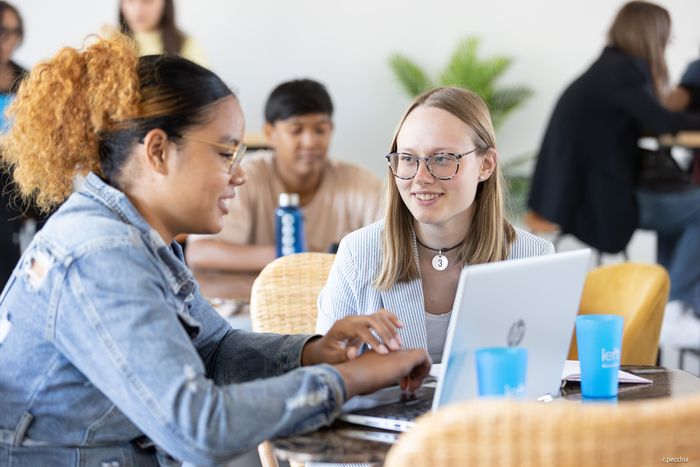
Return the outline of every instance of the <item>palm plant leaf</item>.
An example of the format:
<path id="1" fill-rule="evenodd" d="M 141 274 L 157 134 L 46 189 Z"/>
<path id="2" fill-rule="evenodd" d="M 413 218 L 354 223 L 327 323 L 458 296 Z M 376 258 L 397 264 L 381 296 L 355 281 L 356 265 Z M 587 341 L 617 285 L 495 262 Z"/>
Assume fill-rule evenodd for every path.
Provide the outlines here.
<path id="1" fill-rule="evenodd" d="M 509 57 L 501 56 L 496 56 L 485 59 L 479 59 L 477 52 L 479 44 L 479 39 L 475 37 L 470 37 L 460 41 L 448 64 L 440 76 L 440 82 L 444 85 L 453 85 L 468 88 L 486 98 L 491 94 L 494 83 L 498 78 L 510 65 L 512 61 Z"/>
<path id="2" fill-rule="evenodd" d="M 439 82 L 444 85 L 464 86 L 472 83 L 465 83 L 469 78 L 477 67 L 477 59 L 476 52 L 479 43 L 479 39 L 475 37 L 470 37 L 460 41 L 457 46 L 447 65 L 439 77 Z"/>
<path id="3" fill-rule="evenodd" d="M 505 117 L 516 108 L 522 104 L 526 99 L 532 95 L 532 90 L 524 86 L 511 86 L 495 90 L 489 99 L 488 104 L 491 110 L 494 122 L 494 126 L 498 126 Z"/>
<path id="4" fill-rule="evenodd" d="M 524 86 L 499 87 L 496 82 L 511 65 L 513 60 L 509 57 L 498 55 L 482 58 L 478 57 L 479 38 L 471 36 L 460 40 L 447 65 L 439 75 L 437 81 L 440 85 L 461 87 L 469 89 L 482 97 L 491 111 L 494 126 L 498 127 L 505 117 L 531 95 L 532 91 Z M 417 64 L 405 56 L 397 53 L 390 56 L 389 63 L 398 81 L 409 96 L 413 97 L 432 87 L 433 83 L 427 73 Z"/>
<path id="5" fill-rule="evenodd" d="M 509 112 L 523 103 L 526 99 L 532 95 L 532 90 L 523 86 L 512 86 L 503 88 L 495 90 L 491 98 L 493 105 L 505 112 Z"/>
<path id="6" fill-rule="evenodd" d="M 406 92 L 411 96 L 417 96 L 425 90 L 433 87 L 431 80 L 423 70 L 415 63 L 407 57 L 401 54 L 396 53 L 389 57 L 389 64 L 399 82 Z"/>

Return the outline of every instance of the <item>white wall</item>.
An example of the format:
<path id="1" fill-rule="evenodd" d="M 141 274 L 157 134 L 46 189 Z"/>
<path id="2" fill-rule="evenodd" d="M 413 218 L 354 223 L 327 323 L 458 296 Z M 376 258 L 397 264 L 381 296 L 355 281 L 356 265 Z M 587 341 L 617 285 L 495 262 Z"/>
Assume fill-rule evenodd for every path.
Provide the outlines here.
<path id="1" fill-rule="evenodd" d="M 445 64 L 459 38 L 474 34 L 482 37 L 482 52 L 512 55 L 517 61 L 502 81 L 530 85 L 536 95 L 506 121 L 499 133 L 499 149 L 504 158 L 537 149 L 554 102 L 563 89 L 597 57 L 604 43 L 605 32 L 623 0 L 538 0 L 518 1 L 496 0 L 471 1 L 443 0 L 422 1 L 408 0 L 294 0 L 253 0 L 248 2 L 225 0 L 176 0 L 180 26 L 199 40 L 214 69 L 239 93 L 250 131 L 260 131 L 265 97 L 276 83 L 296 77 L 311 77 L 326 83 L 336 104 L 336 133 L 331 151 L 336 157 L 361 163 L 380 174 L 384 171 L 383 158 L 397 120 L 410 100 L 401 92 L 387 65 L 387 57 L 396 50 L 407 54 L 435 73 Z M 118 1 L 94 0 L 14 0 L 26 20 L 27 38 L 15 57 L 27 67 L 53 54 L 62 45 L 80 46 L 84 36 L 115 20 Z M 686 63 L 697 56 L 700 43 L 700 0 L 664 0 L 658 2 L 670 10 L 674 23 L 674 40 L 667 53 L 673 80 L 678 79 Z"/>

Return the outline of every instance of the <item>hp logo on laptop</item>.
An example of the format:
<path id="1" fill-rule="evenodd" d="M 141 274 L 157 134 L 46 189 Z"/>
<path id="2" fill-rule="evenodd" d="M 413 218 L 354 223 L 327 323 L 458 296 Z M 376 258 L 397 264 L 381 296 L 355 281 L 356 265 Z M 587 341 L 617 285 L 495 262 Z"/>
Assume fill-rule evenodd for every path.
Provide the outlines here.
<path id="1" fill-rule="evenodd" d="M 525 324 L 524 320 L 520 319 L 513 323 L 508 333 L 507 340 L 507 344 L 510 348 L 519 345 L 523 338 L 525 333 Z"/>

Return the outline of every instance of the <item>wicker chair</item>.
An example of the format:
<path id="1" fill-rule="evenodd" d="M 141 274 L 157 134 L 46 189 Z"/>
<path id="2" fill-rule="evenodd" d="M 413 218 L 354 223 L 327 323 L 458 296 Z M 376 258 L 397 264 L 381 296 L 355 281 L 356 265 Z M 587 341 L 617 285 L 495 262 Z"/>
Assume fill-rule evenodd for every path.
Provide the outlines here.
<path id="1" fill-rule="evenodd" d="M 549 404 L 495 400 L 478 400 L 449 407 L 420 418 L 412 430 L 403 435 L 387 456 L 385 467 L 519 466 L 523 467 L 572 466 L 661 466 L 664 458 L 675 458 L 686 465 L 697 463 L 700 459 L 700 395 L 674 399 L 668 398 L 622 403 L 618 405 L 588 404 L 560 401 Z"/>
<path id="2" fill-rule="evenodd" d="M 250 309 L 253 330 L 260 332 L 271 332 L 289 334 L 314 333 L 317 315 L 317 299 L 320 291 L 325 283 L 335 255 L 324 253 L 302 253 L 279 258 L 266 266 L 257 278 L 252 286 Z M 278 463 L 269 444 L 266 442 L 259 445 L 258 449 L 263 467 L 277 467 Z"/>
<path id="3" fill-rule="evenodd" d="M 624 317 L 621 365 L 652 365 L 656 364 L 660 331 L 665 307 L 669 292 L 670 284 L 669 277 L 665 269 L 657 265 L 636 263 L 621 263 L 598 268 L 590 272 L 586 278 L 579 310 L 579 314 L 616 314 Z M 575 336 L 574 334 L 568 359 L 578 359 Z"/>

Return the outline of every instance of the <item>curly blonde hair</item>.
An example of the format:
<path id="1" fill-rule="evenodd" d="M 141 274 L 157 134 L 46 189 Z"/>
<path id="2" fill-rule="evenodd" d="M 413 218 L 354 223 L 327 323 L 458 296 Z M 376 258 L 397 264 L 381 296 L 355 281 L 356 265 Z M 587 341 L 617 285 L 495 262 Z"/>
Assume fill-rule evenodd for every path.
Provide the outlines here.
<path id="1" fill-rule="evenodd" d="M 132 40 L 120 34 L 100 40 L 82 50 L 63 48 L 52 58 L 37 65 L 20 86 L 16 98 L 6 112 L 11 125 L 10 131 L 2 143 L 2 166 L 12 172 L 21 196 L 25 201 L 31 201 L 45 211 L 65 200 L 72 192 L 74 175 L 93 171 L 101 174 L 99 150 L 101 132 L 108 131 L 120 122 L 126 121 L 137 115 L 140 99 L 137 50 Z"/>

